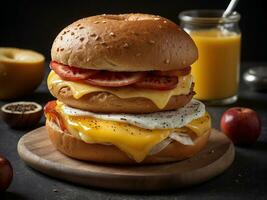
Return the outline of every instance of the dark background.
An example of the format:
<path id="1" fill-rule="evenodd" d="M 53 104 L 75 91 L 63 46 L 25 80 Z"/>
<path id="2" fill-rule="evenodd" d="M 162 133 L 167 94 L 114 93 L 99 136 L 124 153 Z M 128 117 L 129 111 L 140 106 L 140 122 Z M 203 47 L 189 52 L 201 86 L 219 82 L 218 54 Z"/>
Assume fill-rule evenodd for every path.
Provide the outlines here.
<path id="1" fill-rule="evenodd" d="M 59 31 L 69 24 L 76 20 L 87 16 L 106 13 L 118 13 L 137 12 L 157 14 L 168 18 L 179 24 L 177 16 L 182 10 L 193 9 L 222 9 L 226 8 L 230 0 L 179 0 L 174 1 L 166 0 L 145 0 L 141 1 L 135 0 L 128 1 L 116 0 L 67 0 L 44 1 L 32 0 L 7 0 L 1 1 L 0 10 L 0 18 L 1 22 L 0 35 L 0 46 L 10 46 L 33 49 L 38 51 L 46 55 L 48 61 L 50 58 L 50 48 L 54 39 Z M 242 61 L 267 61 L 267 53 L 266 49 L 267 43 L 267 2 L 263 0 L 240 0 L 237 9 L 242 15 L 240 25 L 242 32 Z"/>
<path id="2" fill-rule="evenodd" d="M 261 136 L 255 145 L 250 148 L 236 147 L 236 157 L 233 165 L 221 175 L 212 180 L 194 187 L 169 192 L 147 193 L 126 193 L 82 187 L 51 178 L 29 168 L 20 160 L 16 150 L 18 140 L 26 131 L 11 130 L 5 123 L 0 122 L 0 152 L 10 160 L 14 169 L 14 180 L 6 193 L 0 193 L 0 199 L 17 199 L 21 200 L 30 199 L 45 199 L 54 200 L 63 199 L 67 200 L 76 199 L 93 199 L 97 200 L 108 199 L 129 199 L 134 200 L 147 199 L 152 200 L 169 199 L 177 199 L 181 200 L 192 199 L 202 200 L 213 199 L 229 200 L 248 199 L 266 200 L 267 171 L 266 148 L 267 113 L 266 106 L 267 98 L 266 93 L 252 92 L 241 80 L 241 86 L 239 92 L 239 99 L 237 103 L 230 106 L 246 106 L 256 110 L 261 117 L 263 126 Z M 180 11 L 190 9 L 224 9 L 230 0 L 169 0 L 117 1 L 108 0 L 104 1 L 58 0 L 51 1 L 25 0 L 2 0 L 0 4 L 0 46 L 13 46 L 37 50 L 46 55 L 48 62 L 50 58 L 49 53 L 52 42 L 59 31 L 66 26 L 77 19 L 91 15 L 106 13 L 115 13 L 138 12 L 158 14 L 178 22 L 177 16 Z M 242 61 L 267 61 L 267 21 L 267 3 L 262 0 L 240 0 L 237 10 L 243 15 L 240 24 L 243 34 Z M 45 79 L 37 91 L 24 100 L 35 101 L 43 105 L 52 98 L 49 94 L 46 86 Z M 209 107 L 207 108 L 213 119 L 213 127 L 218 129 L 221 115 L 228 107 Z M 242 64 L 241 74 L 250 67 L 256 66 L 256 62 Z M 44 125 L 44 117 L 38 125 Z M 0 106 L 7 102 L 0 101 Z M 48 65 L 46 68 L 48 73 Z"/>

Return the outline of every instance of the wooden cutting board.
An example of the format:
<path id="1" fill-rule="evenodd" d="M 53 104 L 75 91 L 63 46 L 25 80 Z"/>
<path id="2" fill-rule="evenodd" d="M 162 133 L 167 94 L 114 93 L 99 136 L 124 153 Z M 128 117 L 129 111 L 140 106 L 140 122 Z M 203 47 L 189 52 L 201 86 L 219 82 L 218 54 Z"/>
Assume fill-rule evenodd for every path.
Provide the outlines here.
<path id="1" fill-rule="evenodd" d="M 157 190 L 170 189 L 184 187 L 200 183 L 208 180 L 220 174 L 230 166 L 234 159 L 235 152 L 232 142 L 223 134 L 213 128 L 208 144 L 206 148 L 190 159 L 178 162 L 166 164 L 142 166 L 126 166 L 104 165 L 80 161 L 72 159 L 58 152 L 52 145 L 48 137 L 45 127 L 41 127 L 28 133 L 21 138 L 18 144 L 18 152 L 22 160 L 31 167 L 45 174 L 64 180 L 79 184 L 104 188 L 124 190 Z"/>

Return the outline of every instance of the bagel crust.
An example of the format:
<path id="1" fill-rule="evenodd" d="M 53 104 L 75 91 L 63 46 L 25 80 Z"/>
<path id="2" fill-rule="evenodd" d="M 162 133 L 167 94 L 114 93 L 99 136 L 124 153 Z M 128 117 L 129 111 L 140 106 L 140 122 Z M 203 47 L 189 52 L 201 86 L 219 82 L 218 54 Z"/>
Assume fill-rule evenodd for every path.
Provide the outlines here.
<path id="1" fill-rule="evenodd" d="M 53 87 L 50 89 L 52 94 L 60 101 L 69 106 L 80 109 L 100 113 L 147 113 L 163 111 L 175 109 L 179 108 L 189 103 L 195 93 L 194 93 L 193 89 L 193 85 L 192 85 L 190 93 L 186 95 L 178 95 L 172 96 L 166 106 L 162 109 L 160 109 L 149 99 L 141 97 L 129 98 L 120 98 L 113 94 L 106 92 L 93 92 L 85 95 L 78 99 L 74 99 L 71 89 L 68 87 L 63 87 L 59 90 Z"/>
<path id="2" fill-rule="evenodd" d="M 77 21 L 68 26 L 61 31 L 56 38 L 52 46 L 51 53 L 52 60 L 63 64 L 80 68 L 115 71 L 143 71 L 158 70 L 163 71 L 174 70 L 186 67 L 192 64 L 198 57 L 198 53 L 197 48 L 191 37 L 176 24 L 165 18 L 159 16 L 144 14 L 122 14 L 120 15 L 100 15 L 84 18 Z"/>
<path id="3" fill-rule="evenodd" d="M 155 164 L 160 163 L 173 162 L 186 159 L 191 157 L 203 149 L 206 144 L 207 144 L 210 133 L 210 130 L 204 133 L 202 136 L 193 138 L 194 140 L 194 145 L 184 145 L 178 142 L 174 141 L 161 151 L 156 154 L 147 156 L 141 163 L 137 163 L 131 159 L 123 152 L 114 145 L 94 144 L 87 143 L 73 136 L 69 133 L 64 132 L 59 129 L 56 124 L 52 123 L 47 120 L 46 122 L 46 126 L 50 140 L 57 150 L 66 155 L 73 158 L 81 160 L 95 162 L 99 163 L 114 164 Z"/>

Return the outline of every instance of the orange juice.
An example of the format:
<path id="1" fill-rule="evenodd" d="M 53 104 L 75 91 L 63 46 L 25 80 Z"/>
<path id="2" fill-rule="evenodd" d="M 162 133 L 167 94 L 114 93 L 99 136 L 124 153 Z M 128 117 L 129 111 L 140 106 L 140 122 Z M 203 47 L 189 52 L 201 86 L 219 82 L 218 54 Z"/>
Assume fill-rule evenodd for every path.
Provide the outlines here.
<path id="1" fill-rule="evenodd" d="M 241 34 L 229 32 L 225 32 L 217 28 L 212 29 L 201 30 L 189 32 L 197 46 L 199 51 L 199 58 L 192 66 L 192 73 L 194 78 L 196 95 L 195 96 L 196 99 L 205 100 L 211 100 L 222 99 L 226 98 L 231 97 L 237 94 L 239 82 L 240 53 Z"/>

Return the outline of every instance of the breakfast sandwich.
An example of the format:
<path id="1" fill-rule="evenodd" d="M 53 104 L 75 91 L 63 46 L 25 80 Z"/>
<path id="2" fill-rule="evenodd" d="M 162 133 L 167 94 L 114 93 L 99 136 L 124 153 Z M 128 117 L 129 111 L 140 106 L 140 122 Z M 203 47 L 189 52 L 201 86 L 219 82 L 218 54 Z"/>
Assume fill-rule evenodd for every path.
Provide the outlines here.
<path id="1" fill-rule="evenodd" d="M 51 52 L 52 60 L 50 64 L 51 71 L 48 78 L 48 89 L 57 100 L 48 102 L 45 109 L 47 131 L 52 142 L 59 151 L 73 158 L 100 163 L 121 164 L 131 164 L 142 163 L 146 164 L 171 162 L 189 158 L 201 150 L 206 144 L 210 135 L 211 121 L 203 103 L 192 98 L 194 94 L 194 84 L 190 65 L 195 62 L 198 57 L 198 52 L 196 46 L 190 36 L 174 23 L 163 17 L 145 14 L 122 14 L 120 15 L 100 15 L 81 19 L 64 28 L 58 35 L 53 44 Z"/>

